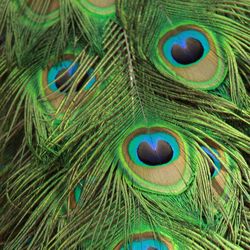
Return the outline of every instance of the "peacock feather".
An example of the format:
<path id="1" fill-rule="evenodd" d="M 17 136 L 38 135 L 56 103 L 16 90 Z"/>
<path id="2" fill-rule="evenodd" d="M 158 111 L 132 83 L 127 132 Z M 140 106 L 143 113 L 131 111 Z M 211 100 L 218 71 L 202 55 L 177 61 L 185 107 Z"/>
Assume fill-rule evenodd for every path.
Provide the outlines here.
<path id="1" fill-rule="evenodd" d="M 246 0 L 233 1 L 193 0 L 39 0 L 0 0 L 0 249 L 44 249 L 171 250 L 193 249 L 197 250 L 250 249 L 250 212 L 249 207 L 250 173 L 249 169 L 250 155 L 250 100 L 249 96 L 250 2 Z"/>

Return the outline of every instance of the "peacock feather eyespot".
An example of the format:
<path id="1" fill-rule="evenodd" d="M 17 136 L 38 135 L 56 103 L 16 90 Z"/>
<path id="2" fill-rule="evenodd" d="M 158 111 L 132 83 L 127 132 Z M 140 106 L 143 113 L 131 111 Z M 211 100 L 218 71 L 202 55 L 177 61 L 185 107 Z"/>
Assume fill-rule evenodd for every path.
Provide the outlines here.
<path id="1" fill-rule="evenodd" d="M 76 72 L 79 67 L 79 64 L 71 60 L 63 60 L 52 66 L 51 67 L 48 72 L 48 80 L 49 88 L 54 92 L 58 91 L 62 93 L 68 93 L 72 84 L 74 76 Z M 90 77 L 94 70 L 93 68 L 90 68 L 83 77 L 81 81 L 76 85 L 75 91 L 77 92 L 83 88 L 85 90 L 87 91 L 88 90 L 93 86 L 96 81 L 96 77 L 90 80 L 88 84 L 84 88 L 83 87 L 84 83 L 89 80 Z"/>
<path id="2" fill-rule="evenodd" d="M 185 144 L 185 140 L 178 132 L 162 127 L 153 127 L 149 128 L 139 128 L 137 129 L 127 136 L 122 145 L 122 164 L 129 181 L 135 183 L 138 187 L 149 191 L 170 194 L 178 194 L 184 191 L 187 187 L 191 180 L 192 174 L 189 165 L 189 147 Z"/>
<path id="3" fill-rule="evenodd" d="M 143 233 L 139 233 L 132 236 L 132 241 L 126 245 L 124 241 L 122 241 L 113 249 L 116 250 L 121 250 L 130 249 L 135 250 L 139 249 L 148 250 L 174 250 L 175 248 L 171 241 L 165 237 L 161 235 L 160 237 L 156 238 L 154 233 L 152 232 L 147 232 Z"/>
<path id="4" fill-rule="evenodd" d="M 82 68 L 75 58 L 75 56 L 71 54 L 65 54 L 62 60 L 55 63 L 49 63 L 48 67 L 43 71 L 42 76 L 42 88 L 44 93 L 46 97 L 50 102 L 54 108 L 58 108 L 64 99 L 69 95 L 69 101 L 76 95 L 80 94 L 80 96 L 86 95 L 88 91 L 90 91 L 97 81 L 98 75 L 94 73 L 95 69 L 94 65 L 87 67 Z"/>
<path id="5" fill-rule="evenodd" d="M 104 15 L 102 16 L 111 15 L 115 13 L 115 0 L 81 0 L 80 3 L 82 6 L 92 13 L 99 15 Z"/>
<path id="6" fill-rule="evenodd" d="M 204 29 L 195 25 L 183 25 L 171 30 L 164 31 L 157 45 L 157 50 L 156 65 L 161 72 L 166 75 L 173 75 L 179 79 L 188 86 L 203 90 L 213 89 L 219 86 L 223 81 L 226 75 L 224 64 L 219 47 L 217 46 L 217 42 L 214 36 Z"/>

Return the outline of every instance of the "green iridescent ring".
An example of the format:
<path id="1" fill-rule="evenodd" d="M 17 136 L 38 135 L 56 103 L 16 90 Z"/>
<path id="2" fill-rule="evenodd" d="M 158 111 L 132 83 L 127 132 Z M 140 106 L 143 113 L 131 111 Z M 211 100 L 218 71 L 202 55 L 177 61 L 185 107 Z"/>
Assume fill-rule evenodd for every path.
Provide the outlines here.
<path id="1" fill-rule="evenodd" d="M 35 0 L 28 0 L 24 1 L 18 0 L 16 2 L 16 6 L 17 10 L 24 10 L 23 13 L 24 13 L 21 17 L 21 21 L 25 26 L 32 27 L 33 24 L 35 29 L 36 28 L 43 28 L 41 27 L 47 28 L 51 26 L 58 21 L 59 21 L 59 12 L 60 4 L 58 0 L 51 0 L 46 7 L 46 9 L 44 9 L 44 3 L 41 2 L 43 1 Z"/>
<path id="2" fill-rule="evenodd" d="M 106 16 L 109 15 L 113 15 L 115 12 L 115 0 L 105 0 L 101 1 L 95 0 L 80 0 L 79 3 L 80 5 L 91 13 L 93 14 Z"/>

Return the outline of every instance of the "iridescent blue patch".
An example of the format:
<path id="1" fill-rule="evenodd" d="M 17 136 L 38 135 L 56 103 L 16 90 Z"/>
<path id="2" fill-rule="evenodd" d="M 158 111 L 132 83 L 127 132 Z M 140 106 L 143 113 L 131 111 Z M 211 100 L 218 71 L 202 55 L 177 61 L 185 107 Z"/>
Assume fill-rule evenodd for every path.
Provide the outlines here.
<path id="1" fill-rule="evenodd" d="M 210 151 L 207 147 L 203 146 L 200 147 L 203 149 L 203 150 L 210 158 L 213 162 L 216 167 L 214 170 L 214 172 L 212 176 L 211 177 L 213 178 L 218 175 L 218 174 L 220 171 L 222 167 L 220 162 L 218 158 L 215 156 L 219 156 L 219 155 L 218 151 L 214 148 L 210 147 L 211 148 L 213 152 Z"/>
<path id="2" fill-rule="evenodd" d="M 65 60 L 56 64 L 51 67 L 48 73 L 48 84 L 50 89 L 54 92 L 55 92 L 59 91 L 58 87 L 56 83 L 58 76 L 59 73 L 65 71 L 67 71 L 67 74 L 71 77 L 74 75 L 79 67 L 79 64 L 70 60 Z M 87 91 L 93 86 L 97 79 L 96 80 L 96 76 L 94 76 L 88 83 L 84 88 L 85 91 Z M 84 80 L 87 81 L 94 71 L 93 67 L 92 69 L 91 67 L 87 72 L 85 76 L 84 75 Z M 83 85 L 84 85 L 84 82 L 78 84 L 78 86 Z"/>
<path id="3" fill-rule="evenodd" d="M 135 240 L 130 244 L 129 244 L 125 247 L 123 246 L 119 249 L 121 250 L 125 250 L 129 249 L 134 250 L 168 250 L 168 248 L 164 242 L 154 239 L 144 239 L 142 240 Z"/>

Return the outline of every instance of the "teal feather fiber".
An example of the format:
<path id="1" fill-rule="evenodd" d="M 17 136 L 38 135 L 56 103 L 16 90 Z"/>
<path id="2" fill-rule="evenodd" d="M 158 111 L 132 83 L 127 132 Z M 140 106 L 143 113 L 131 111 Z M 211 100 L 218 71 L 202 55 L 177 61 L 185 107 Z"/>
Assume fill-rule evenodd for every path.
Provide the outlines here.
<path id="1" fill-rule="evenodd" d="M 249 70 L 250 34 L 250 2 L 246 0 L 233 1 L 193 0 L 103 0 L 0 0 L 0 249 L 106 249 L 110 250 L 127 249 L 205 249 L 250 249 L 250 212 L 249 208 L 250 172 L 250 128 Z"/>

